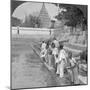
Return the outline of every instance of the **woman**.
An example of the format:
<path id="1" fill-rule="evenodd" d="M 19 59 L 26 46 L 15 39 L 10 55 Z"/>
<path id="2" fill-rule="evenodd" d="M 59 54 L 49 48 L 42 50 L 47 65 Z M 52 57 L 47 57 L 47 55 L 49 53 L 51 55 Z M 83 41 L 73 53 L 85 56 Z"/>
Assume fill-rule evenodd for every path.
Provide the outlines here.
<path id="1" fill-rule="evenodd" d="M 50 48 L 52 52 L 52 58 L 51 63 L 53 68 L 55 68 L 55 61 L 54 52 L 55 44 L 53 43 L 52 42 Z"/>
<path id="2" fill-rule="evenodd" d="M 57 70 L 57 66 L 58 54 L 58 48 L 56 47 L 54 47 L 52 51 L 52 54 L 54 58 L 55 63 L 54 61 L 55 65 L 55 73 Z"/>
<path id="3" fill-rule="evenodd" d="M 67 62 L 66 57 L 66 53 L 64 49 L 63 50 L 63 45 L 60 45 L 59 49 L 58 60 L 57 72 L 55 73 L 59 74 L 59 77 L 62 78 L 64 77 L 64 71 L 65 65 Z"/>

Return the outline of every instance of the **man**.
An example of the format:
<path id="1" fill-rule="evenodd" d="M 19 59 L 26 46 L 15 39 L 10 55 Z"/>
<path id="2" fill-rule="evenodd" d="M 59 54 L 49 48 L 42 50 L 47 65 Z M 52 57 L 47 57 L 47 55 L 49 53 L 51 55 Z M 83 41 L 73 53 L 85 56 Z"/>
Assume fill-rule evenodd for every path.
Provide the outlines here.
<path id="1" fill-rule="evenodd" d="M 78 73 L 78 65 L 75 59 L 75 58 L 72 57 L 72 53 L 70 52 L 69 51 L 68 58 L 69 67 L 67 67 L 69 74 L 70 72 L 71 79 L 71 83 L 74 84 L 79 84 Z"/>
<path id="2" fill-rule="evenodd" d="M 57 72 L 55 73 L 59 74 L 59 77 L 62 78 L 64 77 L 64 71 L 65 65 L 67 62 L 66 57 L 66 53 L 64 49 L 63 50 L 63 45 L 61 45 L 60 44 L 59 49 L 60 50 L 58 55 L 58 59 L 57 63 L 58 61 Z"/>

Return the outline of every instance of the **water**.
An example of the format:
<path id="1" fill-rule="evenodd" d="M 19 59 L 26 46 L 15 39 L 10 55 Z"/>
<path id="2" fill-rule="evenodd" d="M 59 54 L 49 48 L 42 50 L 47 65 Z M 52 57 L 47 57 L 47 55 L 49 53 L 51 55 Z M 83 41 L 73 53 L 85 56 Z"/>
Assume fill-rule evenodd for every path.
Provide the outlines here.
<path id="1" fill-rule="evenodd" d="M 12 85 L 11 85 L 13 89 L 18 88 L 29 88 L 42 87 L 55 86 L 57 85 L 57 81 L 56 83 L 53 73 L 52 75 L 52 72 L 48 71 L 48 70 L 43 64 L 40 60 L 40 59 L 34 52 L 31 47 L 32 42 L 18 39 L 19 40 L 15 39 L 14 39 L 12 43 L 12 53 L 11 55 L 12 59 L 11 57 L 12 61 L 11 59 L 12 63 L 12 79 L 11 77 Z"/>

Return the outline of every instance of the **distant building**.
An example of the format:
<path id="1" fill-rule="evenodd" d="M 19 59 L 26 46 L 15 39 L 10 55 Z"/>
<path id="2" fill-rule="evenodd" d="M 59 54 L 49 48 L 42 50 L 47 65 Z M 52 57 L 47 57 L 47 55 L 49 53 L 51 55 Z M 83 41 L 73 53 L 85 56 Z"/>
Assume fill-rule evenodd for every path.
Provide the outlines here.
<path id="1" fill-rule="evenodd" d="M 57 29 L 58 28 L 62 30 L 64 30 L 61 28 L 64 28 L 64 22 L 61 21 L 56 19 L 55 16 L 60 12 L 60 8 L 59 7 L 54 5 L 55 4 L 51 4 L 43 3 L 41 8 L 40 11 L 39 16 L 38 16 L 41 22 L 40 27 L 41 28 L 56 28 Z"/>
<path id="2" fill-rule="evenodd" d="M 55 9 L 50 11 L 50 10 L 45 3 L 42 4 L 42 7 L 40 11 L 39 16 L 38 16 L 40 20 L 41 21 L 40 28 L 54 28 L 54 23 L 55 23 L 56 19 L 55 19 L 55 14 L 57 14 L 58 13 L 58 7 L 55 6 L 56 5 L 50 4 L 50 7 L 52 7 L 52 9 L 54 8 Z M 56 13 L 54 14 L 54 12 Z M 56 11 L 55 11 L 56 8 Z M 52 11 L 52 13 L 51 12 Z M 57 13 L 56 12 L 57 12 Z M 54 14 L 54 15 L 53 14 Z M 53 26 L 52 26 L 53 25 Z"/>
<path id="3" fill-rule="evenodd" d="M 45 27 L 43 28 L 49 28 L 50 26 L 51 21 L 48 13 L 45 7 L 45 6 L 44 2 L 40 11 L 39 18 L 41 23 L 40 26 L 41 28 Z"/>

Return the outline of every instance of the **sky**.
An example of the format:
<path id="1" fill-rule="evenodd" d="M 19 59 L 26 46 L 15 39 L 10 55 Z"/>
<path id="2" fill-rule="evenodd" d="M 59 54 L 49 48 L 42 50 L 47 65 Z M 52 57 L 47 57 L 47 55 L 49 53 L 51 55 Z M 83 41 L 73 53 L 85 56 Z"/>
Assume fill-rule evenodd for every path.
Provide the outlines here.
<path id="1" fill-rule="evenodd" d="M 20 19 L 24 21 L 25 20 L 25 16 L 28 16 L 30 14 L 36 16 L 38 16 L 42 7 L 43 3 L 33 2 L 26 2 L 22 4 L 17 7 L 14 11 L 12 15 L 12 16 Z M 59 8 L 53 4 L 49 3 L 44 3 L 47 11 L 49 15 L 49 17 L 52 19 L 56 19 L 54 17 L 58 14 L 58 10 Z"/>

